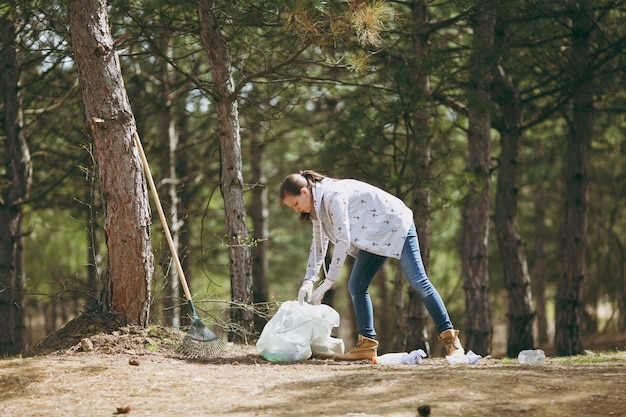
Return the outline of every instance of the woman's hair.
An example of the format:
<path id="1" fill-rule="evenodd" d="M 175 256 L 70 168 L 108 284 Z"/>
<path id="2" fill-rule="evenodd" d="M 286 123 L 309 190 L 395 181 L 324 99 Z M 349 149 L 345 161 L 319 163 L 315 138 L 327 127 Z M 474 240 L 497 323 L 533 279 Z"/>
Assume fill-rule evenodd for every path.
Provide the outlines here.
<path id="1" fill-rule="evenodd" d="M 311 170 L 303 170 L 296 174 L 292 174 L 284 178 L 279 189 L 279 195 L 281 203 L 287 195 L 296 196 L 300 195 L 300 190 L 305 187 L 311 190 L 315 185 L 315 183 L 319 182 L 328 177 Z M 302 212 L 300 215 L 300 221 L 307 221 L 311 219 L 311 214 Z"/>

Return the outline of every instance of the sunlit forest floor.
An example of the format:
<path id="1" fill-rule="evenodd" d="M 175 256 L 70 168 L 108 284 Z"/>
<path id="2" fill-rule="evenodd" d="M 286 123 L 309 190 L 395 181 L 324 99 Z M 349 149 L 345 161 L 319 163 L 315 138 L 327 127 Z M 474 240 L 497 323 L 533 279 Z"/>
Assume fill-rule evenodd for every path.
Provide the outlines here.
<path id="1" fill-rule="evenodd" d="M 225 353 L 202 362 L 190 360 L 176 352 L 185 333 L 176 330 L 158 327 L 147 328 L 119 327 L 105 317 L 99 318 L 94 315 L 79 318 L 33 347 L 24 356 L 0 360 L 0 405 L 3 415 L 36 416 L 110 416 L 116 414 L 143 416 L 421 416 L 626 416 L 626 335 L 603 341 L 596 337 L 584 355 L 557 359 L 549 349 L 545 349 L 549 357 L 543 365 L 521 365 L 514 359 L 485 357 L 474 365 L 449 365 L 445 358 L 426 358 L 422 365 L 376 365 L 366 362 L 350 363 L 313 359 L 293 364 L 269 363 L 258 355 L 254 346 L 228 345 Z"/>

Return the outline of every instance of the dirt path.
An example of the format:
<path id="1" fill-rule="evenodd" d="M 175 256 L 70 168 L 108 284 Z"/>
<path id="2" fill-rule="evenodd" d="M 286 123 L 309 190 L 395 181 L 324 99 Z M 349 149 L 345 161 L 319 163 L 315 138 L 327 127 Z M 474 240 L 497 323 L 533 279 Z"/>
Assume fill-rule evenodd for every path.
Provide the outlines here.
<path id="1" fill-rule="evenodd" d="M 549 357 L 544 365 L 520 365 L 516 360 L 484 358 L 474 365 L 451 365 L 443 358 L 426 358 L 422 365 L 375 365 L 367 362 L 351 363 L 312 359 L 294 364 L 278 364 L 265 361 L 258 355 L 255 346 L 229 345 L 222 355 L 203 363 L 187 360 L 176 352 L 185 334 L 178 330 L 160 327 L 120 327 L 109 317 L 96 314 L 84 314 L 27 351 L 24 358 L 0 359 L 0 416 L 111 416 L 126 411 L 128 416 L 299 416 L 413 417 L 426 414 L 428 407 L 434 417 L 509 416 L 565 417 L 626 416 L 626 338 L 606 339 L 602 345 L 599 337 L 594 337 L 596 351 L 579 357 L 559 358 Z"/>
<path id="2" fill-rule="evenodd" d="M 325 360 L 311 360 L 295 364 L 273 364 L 260 358 L 253 347 L 230 347 L 226 355 L 206 363 L 191 362 L 159 350 L 151 353 L 133 351 L 106 353 L 100 347 L 90 352 L 71 352 L 28 358 L 0 359 L 0 408 L 5 416 L 112 416 L 119 408 L 129 407 L 128 416 L 412 416 L 419 416 L 418 407 L 430 406 L 432 416 L 626 416 L 626 351 L 563 359 L 549 358 L 545 365 L 521 365 L 514 361 L 484 358 L 478 364 L 450 366 L 445 359 L 426 359 L 422 365 L 375 365 L 367 363 L 341 363 Z"/>

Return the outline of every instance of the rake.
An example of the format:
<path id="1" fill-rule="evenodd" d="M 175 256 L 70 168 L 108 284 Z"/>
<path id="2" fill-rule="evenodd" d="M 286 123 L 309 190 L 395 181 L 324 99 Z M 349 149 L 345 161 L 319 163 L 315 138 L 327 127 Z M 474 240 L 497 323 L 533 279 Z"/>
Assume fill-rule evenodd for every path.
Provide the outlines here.
<path id="1" fill-rule="evenodd" d="M 195 359 L 206 359 L 217 355 L 225 350 L 225 345 L 219 337 L 202 322 L 196 312 L 189 289 L 178 254 L 175 248 L 157 191 L 141 141 L 137 132 L 133 132 L 133 136 L 140 155 L 145 172 L 165 234 L 184 292 L 187 301 L 192 314 L 193 322 L 183 340 L 180 351 L 183 355 Z"/>

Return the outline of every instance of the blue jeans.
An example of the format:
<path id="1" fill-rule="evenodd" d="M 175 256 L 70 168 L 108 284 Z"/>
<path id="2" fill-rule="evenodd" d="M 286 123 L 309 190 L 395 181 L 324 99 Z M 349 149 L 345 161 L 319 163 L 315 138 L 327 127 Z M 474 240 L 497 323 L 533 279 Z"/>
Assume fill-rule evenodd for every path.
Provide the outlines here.
<path id="1" fill-rule="evenodd" d="M 454 328 L 442 299 L 427 276 L 422 260 L 415 226 L 412 226 L 407 236 L 399 263 L 404 274 L 413 289 L 421 298 L 430 315 L 433 319 L 439 333 Z M 376 333 L 374 328 L 373 309 L 368 288 L 376 274 L 380 269 L 387 258 L 361 250 L 358 253 L 348 281 L 348 287 L 352 300 L 359 333 L 368 338 L 375 339 Z"/>

